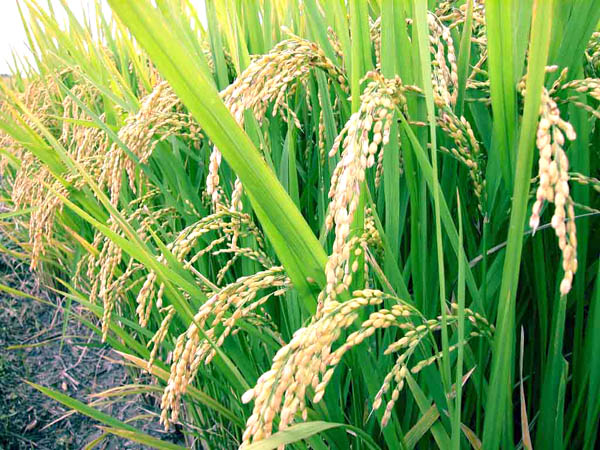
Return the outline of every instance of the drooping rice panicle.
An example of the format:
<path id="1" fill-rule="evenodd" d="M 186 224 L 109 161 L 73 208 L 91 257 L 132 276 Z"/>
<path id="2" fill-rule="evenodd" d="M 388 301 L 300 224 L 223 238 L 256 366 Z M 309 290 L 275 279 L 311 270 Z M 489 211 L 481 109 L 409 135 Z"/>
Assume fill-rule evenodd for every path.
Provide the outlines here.
<path id="1" fill-rule="evenodd" d="M 128 259 L 126 268 L 121 274 L 117 273 L 119 267 L 124 261 L 123 250 L 115 242 L 98 232 L 91 246 L 99 250 L 97 255 L 89 254 L 87 258 L 87 278 L 90 284 L 89 293 L 90 301 L 94 302 L 98 297 L 103 303 L 102 332 L 102 341 L 106 340 L 112 312 L 118 299 L 124 295 L 125 291 L 132 288 L 131 281 L 133 273 L 138 271 L 141 266 L 132 259 Z M 156 232 L 160 226 L 159 222 L 173 212 L 172 208 L 164 208 L 149 212 L 147 206 L 143 205 L 128 216 L 128 222 L 135 227 L 137 234 L 145 243 L 151 238 L 150 229 L 154 227 Z M 109 218 L 110 231 L 122 237 L 124 233 L 119 224 Z"/>
<path id="2" fill-rule="evenodd" d="M 348 351 L 368 339 L 376 332 L 393 326 L 406 331 L 403 338 L 387 347 L 386 354 L 406 349 L 384 380 L 384 384 L 374 399 L 374 409 L 379 408 L 383 395 L 388 391 L 392 378 L 397 381 L 383 417 L 382 426 L 386 425 L 403 384 L 403 379 L 407 371 L 406 364 L 415 349 L 431 332 L 441 327 L 441 317 L 414 327 L 411 321 L 417 314 L 413 308 L 379 291 L 365 289 L 352 292 L 352 298 L 342 303 L 332 300 L 324 306 L 321 316 L 310 323 L 307 327 L 299 329 L 288 344 L 280 349 L 274 358 L 271 369 L 261 375 L 255 386 L 242 396 L 242 401 L 246 403 L 254 400 L 253 415 L 247 420 L 242 447 L 269 437 L 273 431 L 275 417 L 279 417 L 278 429 L 283 430 L 290 426 L 299 412 L 304 421 L 307 417 L 306 397 L 311 398 L 313 404 L 320 402 L 337 366 Z M 380 305 L 386 300 L 396 300 L 391 309 L 381 309 L 372 313 L 360 325 L 357 330 L 345 335 L 344 330 L 351 328 L 359 318 L 359 311 L 368 306 Z M 481 315 L 466 310 L 467 316 L 474 326 L 473 336 L 484 336 L 491 338 L 493 329 Z M 416 372 L 440 358 L 438 352 L 429 358 L 414 365 Z M 342 341 L 337 348 L 333 348 L 335 342 L 343 336 Z M 456 320 L 456 316 L 451 315 L 450 320 Z M 453 304 L 453 310 L 458 309 L 457 305 Z"/>
<path id="3" fill-rule="evenodd" d="M 272 115 L 274 116 L 281 110 L 291 115 L 295 126 L 300 128 L 300 124 L 286 102 L 286 98 L 293 94 L 297 85 L 305 80 L 312 70 L 318 69 L 322 70 L 344 90 L 348 90 L 345 75 L 342 70 L 327 58 L 322 49 L 314 43 L 292 35 L 290 38 L 277 44 L 269 53 L 254 60 L 236 80 L 221 92 L 221 97 L 235 119 L 240 125 L 244 125 L 244 111 L 250 111 L 258 122 L 262 123 L 266 115 L 268 107 L 273 104 Z M 221 197 L 218 172 L 222 159 L 219 150 L 215 147 L 211 153 L 209 171 L 207 177 L 207 192 L 216 207 Z M 236 185 L 241 189 L 241 184 L 237 180 Z"/>
<path id="4" fill-rule="evenodd" d="M 148 360 L 148 370 L 150 370 L 154 362 L 161 344 L 166 337 L 168 332 L 169 326 L 176 312 L 175 308 L 171 304 L 161 310 L 166 313 L 158 329 L 152 338 L 147 344 L 148 348 L 152 344 L 152 350 L 150 356 Z"/>
<path id="5" fill-rule="evenodd" d="M 600 179 L 584 175 L 580 173 L 576 172 L 569 172 L 569 180 L 581 184 L 591 186 L 595 190 L 600 193 Z"/>
<path id="6" fill-rule="evenodd" d="M 458 91 L 458 78 L 457 59 L 453 40 L 449 28 L 445 27 L 434 14 L 429 14 L 428 18 L 430 33 L 429 37 L 430 43 L 430 51 L 432 55 L 432 82 L 434 90 L 434 100 L 438 103 L 446 104 L 450 106 L 456 103 Z"/>
<path id="7" fill-rule="evenodd" d="M 180 400 L 190 382 L 192 382 L 201 364 L 209 364 L 216 354 L 216 348 L 220 347 L 228 336 L 234 331 L 237 321 L 242 320 L 271 298 L 283 295 L 289 287 L 290 282 L 279 266 L 242 278 L 214 293 L 202 306 L 195 316 L 193 322 L 185 333 L 179 336 L 173 356 L 173 360 L 169 379 L 162 398 L 161 409 L 161 422 L 168 428 L 170 422 L 177 422 L 179 414 Z M 258 293 L 265 289 L 272 289 L 269 293 L 259 296 Z"/>
<path id="8" fill-rule="evenodd" d="M 117 395 L 139 393 L 148 399 L 161 390 L 160 422 L 190 447 L 244 447 L 305 421 L 347 425 L 352 432 L 343 440 L 341 428 L 312 435 L 308 446 L 367 447 L 436 446 L 458 449 L 465 443 L 497 450 L 503 446 L 543 447 L 549 435 L 577 447 L 597 447 L 595 352 L 597 333 L 595 232 L 600 214 L 598 168 L 600 41 L 593 2 L 520 2 L 512 12 L 485 0 L 347 2 L 316 0 L 205 2 L 205 16 L 185 0 L 108 1 L 115 15 L 89 15 L 83 24 L 67 10 L 68 25 L 61 23 L 61 13 L 29 1 L 21 3 L 32 58 L 14 60 L 15 74 L 0 78 L 0 259 L 24 259 L 36 270 L 33 278 L 76 301 L 61 309 L 88 326 L 105 348 L 112 346 L 138 369 L 127 370 L 136 384 L 111 391 L 110 406 L 121 400 Z M 561 251 L 543 252 L 547 236 L 531 235 L 552 226 Z M 514 435 L 501 421 L 520 415 Z M 530 167 L 535 130 L 538 156 Z M 514 339 L 522 329 L 521 356 Z M 537 443 L 528 443 L 528 431 L 537 433 Z M 441 229 L 441 239 L 431 239 L 432 230 Z M 442 420 L 431 422 L 436 405 Z"/>
<path id="9" fill-rule="evenodd" d="M 146 164 L 155 149 L 161 143 L 173 135 L 187 134 L 192 140 L 199 141 L 202 137 L 198 127 L 183 110 L 181 102 L 166 82 L 161 81 L 154 88 L 152 92 L 142 99 L 139 111 L 127 118 L 126 123 L 120 130 L 118 136 L 120 141 L 134 156 L 137 160 L 131 158 L 121 147 L 118 143 L 113 143 L 105 156 L 101 171 L 100 185 L 109 187 L 111 203 L 116 206 L 119 201 L 121 191 L 123 170 L 127 175 L 129 186 L 134 193 L 136 192 L 136 177 L 138 164 Z"/>
<path id="10" fill-rule="evenodd" d="M 543 204 L 547 201 L 554 204 L 554 211 L 551 223 L 555 231 L 563 258 L 563 266 L 564 274 L 560 287 L 561 294 L 566 295 L 571 290 L 573 277 L 577 269 L 577 242 L 574 207 L 569 188 L 569 161 L 564 149 L 565 137 L 571 141 L 576 139 L 576 134 L 571 124 L 560 117 L 560 112 L 556 103 L 544 88 L 542 96 L 540 119 L 537 131 L 536 144 L 540 154 L 539 161 L 539 186 L 536 193 L 536 200 L 533 206 L 529 224 L 534 232 L 539 225 Z"/>
<path id="11" fill-rule="evenodd" d="M 439 104 L 440 112 L 437 119 L 438 126 L 454 141 L 455 146 L 449 149 L 440 145 L 440 149 L 451 154 L 458 160 L 467 166 L 476 197 L 478 201 L 478 208 L 482 213 L 484 201 L 485 185 L 483 161 L 479 143 L 475 136 L 472 128 L 469 122 L 463 117 L 458 118 L 451 109 L 447 108 Z"/>
<path id="12" fill-rule="evenodd" d="M 306 327 L 296 331 L 291 341 L 277 352 L 270 370 L 262 374 L 254 387 L 242 396 L 242 401 L 246 403 L 254 399 L 253 412 L 247 422 L 243 437 L 242 447 L 270 436 L 273 431 L 274 419 L 277 415 L 280 419 L 278 426 L 280 430 L 288 428 L 298 411 L 306 421 L 307 414 L 306 405 L 307 389 L 312 386 L 317 393 L 323 391 L 343 353 L 373 333 L 376 328 L 390 326 L 398 315 L 405 315 L 405 309 L 399 305 L 393 312 L 376 318 L 361 328 L 362 332 L 351 335 L 338 353 L 332 352 L 332 345 L 340 336 L 342 331 L 350 327 L 358 318 L 357 311 L 367 305 L 380 305 L 383 301 L 383 293 L 376 291 L 366 290 L 353 293 L 353 298 L 343 303 L 332 300 L 324 304 L 321 316 Z"/>
<path id="13" fill-rule="evenodd" d="M 341 159 L 334 170 L 331 180 L 329 211 L 325 221 L 327 229 L 335 228 L 335 236 L 332 253 L 328 259 L 326 267 L 327 287 L 321 295 L 321 305 L 325 297 L 335 299 L 336 295 L 349 288 L 352 273 L 359 269 L 355 264 L 349 265 L 351 251 L 353 251 L 350 240 L 350 226 L 359 203 L 360 187 L 364 181 L 366 170 L 374 165 L 378 154 L 389 141 L 393 115 L 396 108 L 405 106 L 404 87 L 399 77 L 388 80 L 373 72 L 367 75 L 367 79 L 372 79 L 362 95 L 359 111 L 353 114 L 337 137 L 329 154 L 331 158 L 341 148 Z"/>
<path id="14" fill-rule="evenodd" d="M 173 242 L 167 244 L 167 248 L 179 262 L 184 263 L 184 267 L 189 268 L 199 258 L 208 253 L 217 255 L 225 251 L 255 260 L 266 267 L 272 265 L 271 259 L 263 253 L 264 241 L 261 234 L 252 221 L 249 215 L 229 210 L 221 207 L 217 212 L 204 218 L 180 232 Z M 150 271 L 146 277 L 137 297 L 137 312 L 140 325 L 145 326 L 148 320 L 154 301 L 158 309 L 162 307 L 164 288 L 164 283 L 159 283 L 158 290 L 156 284 L 159 277 L 155 271 Z M 210 232 L 218 232 L 220 236 L 207 243 L 204 247 L 187 259 L 188 255 L 202 238 Z M 250 236 L 257 242 L 258 250 L 237 247 L 237 239 Z M 231 266 L 225 266 L 224 270 L 218 277 L 217 283 L 222 281 L 225 271 Z M 165 264 L 167 260 L 162 254 L 158 259 L 160 263 Z M 221 245 L 226 245 L 225 249 L 218 250 Z"/>

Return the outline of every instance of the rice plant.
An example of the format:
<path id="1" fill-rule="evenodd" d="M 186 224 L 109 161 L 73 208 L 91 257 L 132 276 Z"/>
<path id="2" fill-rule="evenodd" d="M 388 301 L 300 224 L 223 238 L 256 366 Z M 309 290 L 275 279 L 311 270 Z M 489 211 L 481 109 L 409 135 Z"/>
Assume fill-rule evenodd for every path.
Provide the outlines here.
<path id="1" fill-rule="evenodd" d="M 20 1 L 33 60 L 16 60 L 12 78 L 1 84 L 2 233 L 22 250 L 44 281 L 68 299 L 85 306 L 91 316 L 75 316 L 122 355 L 134 378 L 142 377 L 165 430 L 182 434 L 189 448 L 412 448 L 596 448 L 600 412 L 600 329 L 599 200 L 600 9 L 596 1 L 512 0 L 421 1 L 417 0 L 207 0 L 199 12 L 188 0 L 108 0 L 113 14 L 106 16 L 97 2 L 94 15 L 79 23 L 62 0 L 69 22 L 65 25 L 35 0 Z M 38 386 L 47 395 L 102 422 L 104 431 L 157 448 L 177 448 L 50 388 Z"/>

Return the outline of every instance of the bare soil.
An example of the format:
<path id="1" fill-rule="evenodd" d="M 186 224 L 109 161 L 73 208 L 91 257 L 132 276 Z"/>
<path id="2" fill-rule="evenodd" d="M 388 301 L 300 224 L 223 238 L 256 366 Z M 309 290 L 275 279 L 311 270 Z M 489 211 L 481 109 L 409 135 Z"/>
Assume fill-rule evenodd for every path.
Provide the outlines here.
<path id="1" fill-rule="evenodd" d="M 80 449 L 103 434 L 95 420 L 72 412 L 27 384 L 26 380 L 54 389 L 87 403 L 91 394 L 132 382 L 126 368 L 117 362 L 118 356 L 98 340 L 91 330 L 71 319 L 64 330 L 63 301 L 39 286 L 34 277 L 22 263 L 0 258 L 0 283 L 30 293 L 50 302 L 52 306 L 37 301 L 0 292 L 0 449 Z M 148 433 L 165 440 L 177 440 L 177 436 L 166 436 L 158 423 L 156 400 L 135 396 L 101 407 L 102 411 L 121 420 L 127 420 L 143 414 L 145 419 L 129 422 Z M 112 436 L 105 439 L 94 448 L 145 448 Z"/>

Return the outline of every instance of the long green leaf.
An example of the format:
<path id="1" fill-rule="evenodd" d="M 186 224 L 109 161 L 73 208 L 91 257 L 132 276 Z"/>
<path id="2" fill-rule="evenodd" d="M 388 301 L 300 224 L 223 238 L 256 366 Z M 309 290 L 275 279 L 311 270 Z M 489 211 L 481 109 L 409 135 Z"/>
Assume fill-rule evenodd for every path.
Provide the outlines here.
<path id="1" fill-rule="evenodd" d="M 185 448 L 180 446 L 159 440 L 137 430 L 133 427 L 79 401 L 59 392 L 39 385 L 31 382 L 27 381 L 28 384 L 49 397 L 78 412 L 109 426 L 109 428 L 101 427 L 104 430 L 128 439 L 145 444 L 157 449 L 174 450 L 180 450 Z"/>
<path id="2" fill-rule="evenodd" d="M 379 448 L 362 430 L 343 424 L 318 421 L 312 421 L 293 425 L 285 429 L 274 434 L 270 437 L 245 447 L 248 450 L 270 450 L 286 444 L 291 444 L 309 438 L 314 435 L 333 428 L 341 427 L 346 428 L 366 440 L 363 441 L 367 448 L 375 450 Z"/>
<path id="3" fill-rule="evenodd" d="M 494 340 L 490 385 L 484 425 L 483 444 L 484 450 L 495 450 L 500 446 L 501 437 L 508 438 L 506 431 L 512 417 L 512 370 L 514 362 L 515 320 L 515 309 L 516 289 L 518 281 L 529 190 L 534 151 L 533 146 L 537 125 L 552 26 L 553 0 L 536 0 L 534 5 L 527 77 L 525 103 L 517 156 L 515 183 L 512 199 L 511 213 L 500 293 L 496 330 Z"/>
<path id="4" fill-rule="evenodd" d="M 324 285 L 324 267 L 326 260 L 325 252 L 286 192 L 248 137 L 235 121 L 219 97 L 213 86 L 199 74 L 200 70 L 195 61 L 187 56 L 188 52 L 182 42 L 178 42 L 165 25 L 165 21 L 148 0 L 125 2 L 110 0 L 109 4 L 150 55 L 162 73 L 240 178 L 259 218 L 272 244 L 309 310 L 314 311 L 316 304 L 314 288 L 309 282 L 314 279 L 320 287 Z"/>
<path id="5" fill-rule="evenodd" d="M 143 444 L 149 447 L 161 450 L 184 450 L 186 447 L 181 446 L 155 438 L 149 435 L 136 431 L 125 430 L 117 428 L 105 427 L 100 427 L 105 432 L 136 442 Z"/>

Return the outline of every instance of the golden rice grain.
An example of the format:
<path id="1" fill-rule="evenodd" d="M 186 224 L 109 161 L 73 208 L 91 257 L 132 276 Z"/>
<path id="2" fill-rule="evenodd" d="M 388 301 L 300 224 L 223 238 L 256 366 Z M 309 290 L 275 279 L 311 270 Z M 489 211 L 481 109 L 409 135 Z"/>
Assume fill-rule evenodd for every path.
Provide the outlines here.
<path id="1" fill-rule="evenodd" d="M 214 293 L 200 308 L 188 330 L 178 338 L 176 351 L 174 353 L 169 380 L 162 397 L 161 407 L 162 411 L 161 421 L 167 429 L 170 422 L 176 422 L 178 417 L 180 400 L 190 382 L 194 379 L 196 373 L 201 364 L 209 364 L 216 354 L 216 349 L 222 345 L 227 337 L 234 331 L 237 321 L 248 316 L 272 297 L 283 295 L 290 286 L 290 282 L 281 267 L 274 267 L 264 271 L 241 278 Z M 271 289 L 269 293 L 259 296 L 259 292 L 266 289 Z"/>
<path id="2" fill-rule="evenodd" d="M 577 244 L 574 207 L 570 194 L 568 169 L 569 163 L 566 153 L 563 148 L 566 138 L 573 141 L 577 136 L 571 124 L 560 117 L 560 111 L 548 91 L 544 89 L 542 93 L 542 100 L 540 110 L 540 119 L 537 131 L 536 145 L 540 153 L 539 162 L 539 186 L 536 193 L 536 200 L 533 206 L 529 224 L 534 232 L 539 225 L 541 213 L 545 200 L 554 204 L 554 211 L 551 222 L 556 234 L 563 257 L 564 276 L 560 286 L 561 295 L 566 295 L 571 289 L 573 277 L 577 269 Z"/>
<path id="3" fill-rule="evenodd" d="M 348 90 L 344 72 L 326 57 L 322 49 L 314 43 L 295 36 L 288 32 L 290 38 L 277 44 L 269 53 L 255 59 L 236 80 L 221 92 L 221 97 L 239 125 L 244 126 L 244 113 L 249 110 L 260 125 L 264 119 L 269 106 L 273 104 L 272 116 L 276 115 L 281 108 L 287 113 L 283 115 L 285 121 L 288 115 L 295 119 L 293 111 L 287 105 L 285 98 L 293 94 L 298 84 L 304 82 L 312 70 L 317 69 L 323 70 L 330 78 L 341 85 L 343 90 Z M 210 157 L 209 172 L 207 178 L 207 192 L 216 206 L 221 197 L 218 172 L 221 162 L 221 155 L 218 149 L 214 147 Z M 301 127 L 296 118 L 293 122 L 297 128 Z M 237 203 L 239 206 L 239 195 Z"/>

